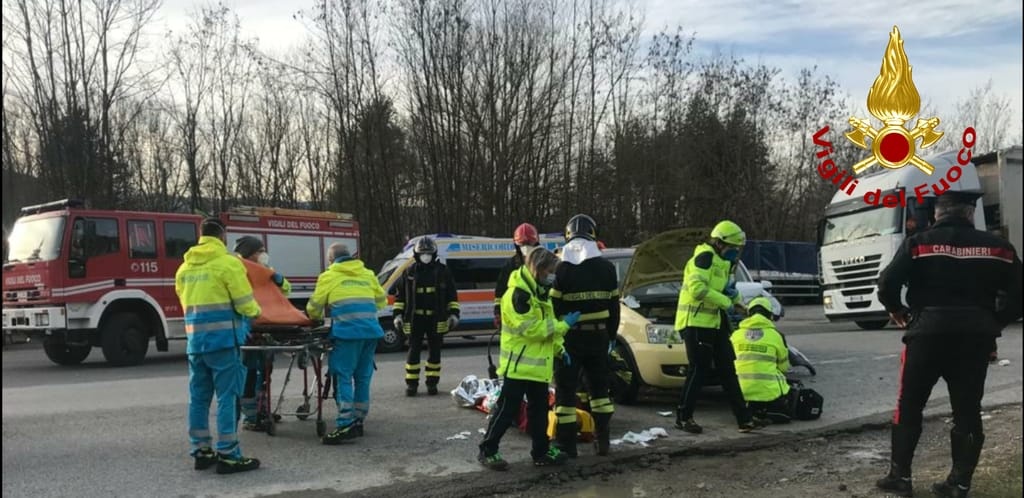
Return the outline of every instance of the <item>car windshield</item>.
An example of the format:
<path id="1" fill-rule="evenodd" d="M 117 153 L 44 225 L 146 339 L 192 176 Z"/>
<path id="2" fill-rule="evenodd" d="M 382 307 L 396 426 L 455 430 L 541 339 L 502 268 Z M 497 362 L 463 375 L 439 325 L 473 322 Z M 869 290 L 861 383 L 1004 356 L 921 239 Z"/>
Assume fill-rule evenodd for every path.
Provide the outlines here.
<path id="1" fill-rule="evenodd" d="M 28 220 L 20 220 L 16 222 L 8 239 L 9 249 L 7 262 L 47 261 L 54 260 L 59 256 L 62 243 L 65 217 L 61 216 Z"/>
<path id="2" fill-rule="evenodd" d="M 902 226 L 902 208 L 895 208 L 879 207 L 831 217 L 826 219 L 821 244 L 822 246 L 874 236 L 900 233 Z"/>

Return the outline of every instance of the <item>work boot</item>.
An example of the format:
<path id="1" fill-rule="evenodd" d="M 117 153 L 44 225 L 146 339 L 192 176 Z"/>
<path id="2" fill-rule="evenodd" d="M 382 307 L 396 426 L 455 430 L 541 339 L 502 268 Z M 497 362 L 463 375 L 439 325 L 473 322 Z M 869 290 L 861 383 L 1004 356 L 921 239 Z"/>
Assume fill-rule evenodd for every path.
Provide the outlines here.
<path id="1" fill-rule="evenodd" d="M 675 426 L 676 428 L 692 434 L 700 434 L 703 432 L 703 428 L 698 424 L 697 424 L 693 418 L 690 418 L 685 420 L 677 419 Z"/>
<path id="2" fill-rule="evenodd" d="M 578 454 L 577 443 L 577 422 L 558 424 L 556 427 L 556 446 L 558 450 L 568 458 L 577 458 Z"/>
<path id="3" fill-rule="evenodd" d="M 884 477 L 876 482 L 876 487 L 882 490 L 887 491 L 898 496 L 913 496 L 911 468 L 913 457 L 921 432 L 921 426 L 908 426 L 901 424 L 893 424 L 891 431 L 891 460 L 889 473 Z"/>
<path id="4" fill-rule="evenodd" d="M 610 421 L 612 414 L 608 413 L 598 413 L 593 415 L 595 422 L 595 434 L 596 438 L 594 442 L 595 452 L 600 456 L 604 456 L 608 455 L 610 447 Z"/>
<path id="5" fill-rule="evenodd" d="M 959 432 L 954 429 L 950 431 L 951 450 L 953 464 L 951 471 L 945 481 L 933 484 L 932 489 L 937 496 L 944 497 L 967 497 L 969 492 L 975 468 L 980 457 L 980 453 L 985 439 L 983 434 Z"/>
<path id="6" fill-rule="evenodd" d="M 322 443 L 326 445 L 338 445 L 358 437 L 358 430 L 352 425 L 337 429 L 325 435 L 322 439 Z"/>
<path id="7" fill-rule="evenodd" d="M 509 465 L 507 461 L 503 459 L 500 453 L 495 453 L 487 457 L 481 449 L 477 459 L 482 466 L 491 470 L 503 471 L 508 469 Z"/>
<path id="8" fill-rule="evenodd" d="M 884 477 L 876 481 L 876 487 L 881 490 L 897 496 L 908 497 L 913 497 L 913 490 L 911 474 L 909 468 L 904 469 L 894 463 L 890 463 L 890 472 Z"/>
<path id="9" fill-rule="evenodd" d="M 239 456 L 235 457 L 220 454 L 218 459 L 216 472 L 219 474 L 229 474 L 254 470 L 259 468 L 260 462 L 258 459 Z"/>
<path id="10" fill-rule="evenodd" d="M 934 495 L 941 498 L 967 498 L 969 495 L 969 488 L 961 485 L 949 482 L 947 478 L 947 481 L 934 483 L 931 488 Z"/>
<path id="11" fill-rule="evenodd" d="M 352 430 L 357 437 L 364 437 L 364 428 L 362 420 L 357 420 L 352 426 Z"/>
<path id="12" fill-rule="evenodd" d="M 533 461 L 535 466 L 540 466 L 563 465 L 568 461 L 568 456 L 555 447 L 550 447 L 546 454 L 538 458 L 534 457 Z"/>
<path id="13" fill-rule="evenodd" d="M 193 456 L 194 460 L 194 470 L 205 470 L 215 465 L 218 461 L 217 454 L 209 447 L 199 448 Z"/>
<path id="14" fill-rule="evenodd" d="M 427 387 L 427 394 L 430 395 L 437 395 L 438 393 L 438 388 L 436 384 L 428 384 Z"/>
<path id="15" fill-rule="evenodd" d="M 415 397 L 417 394 L 418 389 L 418 385 L 408 384 L 405 393 L 407 397 Z"/>

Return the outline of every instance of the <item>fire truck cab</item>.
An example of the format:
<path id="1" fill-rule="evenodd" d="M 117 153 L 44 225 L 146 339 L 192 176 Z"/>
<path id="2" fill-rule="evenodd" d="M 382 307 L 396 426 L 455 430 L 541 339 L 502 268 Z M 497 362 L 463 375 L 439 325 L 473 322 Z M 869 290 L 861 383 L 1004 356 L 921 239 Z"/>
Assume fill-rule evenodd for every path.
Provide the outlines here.
<path id="1" fill-rule="evenodd" d="M 8 239 L 8 251 L 3 266 L 3 330 L 42 339 L 47 358 L 61 366 L 81 363 L 95 346 L 101 348 L 107 362 L 118 367 L 142 363 L 153 339 L 159 351 L 168 351 L 168 341 L 185 339 L 182 310 L 174 289 L 174 277 L 185 252 L 199 240 L 200 215 L 87 209 L 82 201 L 66 200 L 24 208 Z M 292 302 L 301 307 L 310 296 L 318 274 L 322 271 L 327 248 L 334 242 L 345 242 L 357 254 L 359 235 L 357 223 L 347 214 L 268 208 L 237 208 L 220 215 L 228 229 L 229 251 L 237 239 L 248 234 L 262 239 L 273 259 L 270 264 L 293 283 Z"/>

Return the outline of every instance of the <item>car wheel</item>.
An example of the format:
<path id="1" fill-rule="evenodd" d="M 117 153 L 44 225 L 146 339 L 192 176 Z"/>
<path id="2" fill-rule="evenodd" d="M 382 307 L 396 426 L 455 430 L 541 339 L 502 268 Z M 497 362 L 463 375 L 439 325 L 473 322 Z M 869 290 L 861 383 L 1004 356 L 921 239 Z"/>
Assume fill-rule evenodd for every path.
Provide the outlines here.
<path id="1" fill-rule="evenodd" d="M 890 320 L 873 320 L 871 321 L 857 321 L 855 322 L 858 327 L 864 330 L 880 330 L 885 328 L 888 324 Z"/>
<path id="2" fill-rule="evenodd" d="M 385 335 L 379 341 L 376 350 L 379 353 L 391 353 L 401 351 L 404 347 L 406 339 L 405 334 L 401 331 L 395 329 L 393 324 L 387 323 L 381 323 Z"/>
<path id="3" fill-rule="evenodd" d="M 149 334 L 143 321 L 134 313 L 116 313 L 105 322 L 101 331 L 101 340 L 102 350 L 105 358 L 112 366 L 131 366 L 141 364 L 146 356 L 149 344 Z"/>
<path id="4" fill-rule="evenodd" d="M 634 358 L 628 347 L 622 341 L 617 341 L 611 361 L 611 376 L 610 385 L 613 397 L 616 403 L 624 405 L 634 404 L 637 400 L 640 387 L 640 376 Z"/>
<path id="5" fill-rule="evenodd" d="M 51 338 L 46 338 L 43 342 L 44 352 L 49 359 L 56 364 L 64 366 L 76 365 L 79 364 L 87 358 L 91 350 L 91 346 L 87 344 L 83 346 L 70 345 Z"/>

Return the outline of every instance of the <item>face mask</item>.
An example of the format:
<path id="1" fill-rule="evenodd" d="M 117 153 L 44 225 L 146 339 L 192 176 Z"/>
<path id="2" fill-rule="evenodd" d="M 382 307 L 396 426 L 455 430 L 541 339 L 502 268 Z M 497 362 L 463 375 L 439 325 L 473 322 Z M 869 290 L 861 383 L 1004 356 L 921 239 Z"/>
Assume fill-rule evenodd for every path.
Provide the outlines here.
<path id="1" fill-rule="evenodd" d="M 731 262 L 735 262 L 739 255 L 739 249 L 735 248 L 728 248 L 723 252 L 722 257 L 727 260 Z"/>
<path id="2" fill-rule="evenodd" d="M 270 258 L 268 254 L 269 253 L 263 252 L 261 253 L 260 253 L 257 260 L 259 264 L 269 267 L 269 264 Z"/>
<path id="3" fill-rule="evenodd" d="M 429 254 L 421 254 L 418 258 L 421 263 L 424 264 L 430 264 L 433 260 L 433 255 Z"/>

